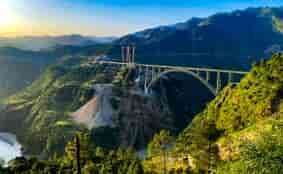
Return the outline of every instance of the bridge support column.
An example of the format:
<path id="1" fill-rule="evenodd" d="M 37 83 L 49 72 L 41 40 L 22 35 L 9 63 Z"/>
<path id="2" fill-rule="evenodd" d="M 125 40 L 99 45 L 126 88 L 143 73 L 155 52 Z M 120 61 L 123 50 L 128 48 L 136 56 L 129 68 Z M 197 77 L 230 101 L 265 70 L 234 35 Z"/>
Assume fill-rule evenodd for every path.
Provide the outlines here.
<path id="1" fill-rule="evenodd" d="M 136 50 L 135 52 L 136 48 L 134 45 L 132 48 L 132 63 L 135 64 L 135 54 Z"/>
<path id="2" fill-rule="evenodd" d="M 125 47 L 123 45 L 121 48 L 121 52 L 122 62 L 125 62 Z"/>
<path id="3" fill-rule="evenodd" d="M 126 48 L 126 61 L 128 64 L 129 66 L 130 60 L 130 47 L 128 45 Z"/>
<path id="4" fill-rule="evenodd" d="M 151 75 L 151 79 L 154 79 L 155 77 L 155 69 L 153 67 L 152 69 L 151 72 L 152 70 Z"/>
<path id="5" fill-rule="evenodd" d="M 196 73 L 199 77 L 200 75 L 200 71 L 197 70 Z"/>
<path id="6" fill-rule="evenodd" d="M 230 73 L 228 75 L 228 84 L 229 86 L 232 82 L 233 84 L 233 75 L 234 74 Z"/>
<path id="7" fill-rule="evenodd" d="M 219 93 L 221 90 L 221 73 L 219 72 L 217 72 L 217 80 L 216 84 L 217 82 L 216 87 L 216 94 L 220 94 Z"/>
<path id="8" fill-rule="evenodd" d="M 160 74 L 162 70 L 160 69 L 162 68 L 158 68 L 158 74 Z"/>
<path id="9" fill-rule="evenodd" d="M 149 74 L 148 70 L 149 72 L 148 67 L 147 68 L 146 66 L 145 71 L 144 77 L 145 75 L 144 80 L 144 93 L 147 94 L 148 94 L 148 86 L 147 88 L 148 84 L 148 72 Z"/>
<path id="10" fill-rule="evenodd" d="M 206 81 L 209 82 L 210 80 L 210 72 L 208 71 L 206 71 Z"/>
<path id="11" fill-rule="evenodd" d="M 140 76 L 142 73 L 142 67 L 140 66 L 138 66 L 138 75 Z"/>

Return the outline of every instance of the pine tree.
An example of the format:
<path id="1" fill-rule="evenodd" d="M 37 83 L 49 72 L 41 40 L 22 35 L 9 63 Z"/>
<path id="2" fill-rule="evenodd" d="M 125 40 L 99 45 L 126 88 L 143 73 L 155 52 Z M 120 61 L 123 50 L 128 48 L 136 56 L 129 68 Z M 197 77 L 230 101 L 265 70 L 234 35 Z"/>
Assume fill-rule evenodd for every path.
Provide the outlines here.
<path id="1" fill-rule="evenodd" d="M 132 162 L 129 167 L 128 170 L 127 174 L 144 174 L 143 168 L 140 162 L 136 160 L 132 161 Z"/>

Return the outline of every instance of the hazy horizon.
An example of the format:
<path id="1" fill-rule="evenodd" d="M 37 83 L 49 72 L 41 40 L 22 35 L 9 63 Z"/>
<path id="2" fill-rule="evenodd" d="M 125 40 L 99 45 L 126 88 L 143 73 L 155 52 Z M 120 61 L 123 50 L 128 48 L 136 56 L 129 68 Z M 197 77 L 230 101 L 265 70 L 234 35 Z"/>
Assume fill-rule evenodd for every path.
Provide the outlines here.
<path id="1" fill-rule="evenodd" d="M 149 0 L 139 0 L 132 2 L 128 0 L 121 2 L 117 2 L 113 0 L 98 0 L 94 1 L 86 0 L 77 0 L 71 1 L 67 0 L 63 0 L 59 2 L 55 0 L 37 1 L 39 0 L 1 0 L 0 7 L 2 14 L 0 18 L 0 37 L 16 37 L 39 36 L 56 36 L 77 34 L 87 36 L 96 36 L 100 37 L 111 36 L 119 37 L 127 34 L 154 27 L 173 24 L 186 21 L 193 17 L 206 17 L 216 13 L 229 12 L 239 9 L 245 9 L 251 7 L 279 7 L 283 5 L 282 0 L 240 0 L 236 1 L 230 0 L 220 0 L 216 2 L 211 0 L 186 1 L 182 0 L 158 0 L 153 2 Z"/>

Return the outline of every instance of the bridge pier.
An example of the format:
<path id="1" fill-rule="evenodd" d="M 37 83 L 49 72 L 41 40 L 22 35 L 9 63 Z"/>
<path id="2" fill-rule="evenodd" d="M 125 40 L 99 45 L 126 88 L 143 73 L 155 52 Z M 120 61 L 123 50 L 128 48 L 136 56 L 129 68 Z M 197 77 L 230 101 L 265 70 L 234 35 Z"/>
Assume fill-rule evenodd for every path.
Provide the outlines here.
<path id="1" fill-rule="evenodd" d="M 134 46 L 122 46 L 121 49 L 121 53 L 122 61 L 125 65 L 129 66 L 133 64 L 134 64 L 135 60 L 136 47 Z"/>

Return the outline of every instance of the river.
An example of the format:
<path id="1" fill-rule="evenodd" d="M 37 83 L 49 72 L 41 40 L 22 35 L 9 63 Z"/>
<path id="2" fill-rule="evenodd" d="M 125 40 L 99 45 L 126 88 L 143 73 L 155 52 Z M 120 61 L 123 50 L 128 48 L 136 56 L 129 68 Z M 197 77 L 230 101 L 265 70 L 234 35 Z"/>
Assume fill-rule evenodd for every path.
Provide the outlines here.
<path id="1" fill-rule="evenodd" d="M 12 134 L 8 133 L 0 133 L 0 165 L 2 162 L 2 165 L 7 165 L 7 163 L 11 160 L 16 158 L 22 156 L 21 147 L 21 146 L 17 140 L 16 136 Z"/>

